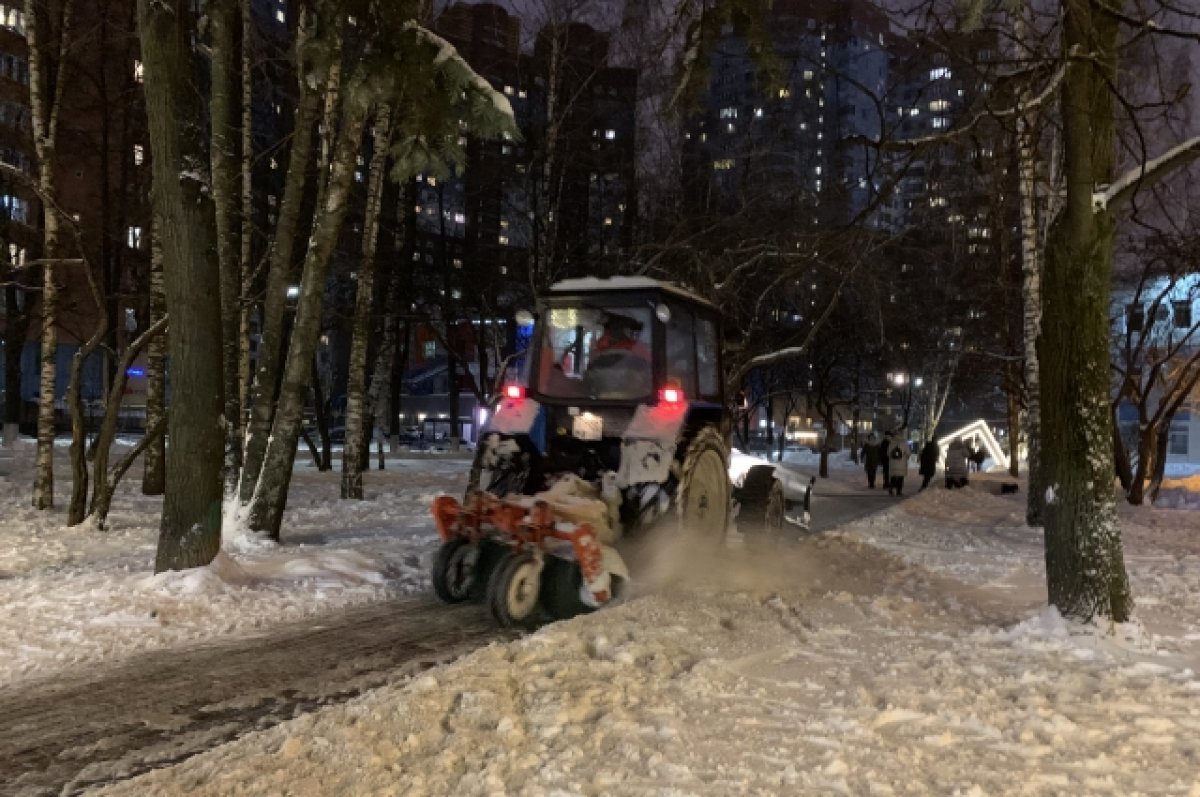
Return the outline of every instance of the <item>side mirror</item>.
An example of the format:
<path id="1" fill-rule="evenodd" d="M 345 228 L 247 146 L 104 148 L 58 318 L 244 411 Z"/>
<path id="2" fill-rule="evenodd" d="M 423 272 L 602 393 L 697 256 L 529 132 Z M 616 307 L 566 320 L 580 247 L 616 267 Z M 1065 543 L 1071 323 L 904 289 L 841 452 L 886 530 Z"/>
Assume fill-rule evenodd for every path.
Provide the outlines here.
<path id="1" fill-rule="evenodd" d="M 523 327 L 533 325 L 535 321 L 535 318 L 532 312 L 528 310 L 523 309 L 516 312 L 514 317 L 517 325 Z"/>

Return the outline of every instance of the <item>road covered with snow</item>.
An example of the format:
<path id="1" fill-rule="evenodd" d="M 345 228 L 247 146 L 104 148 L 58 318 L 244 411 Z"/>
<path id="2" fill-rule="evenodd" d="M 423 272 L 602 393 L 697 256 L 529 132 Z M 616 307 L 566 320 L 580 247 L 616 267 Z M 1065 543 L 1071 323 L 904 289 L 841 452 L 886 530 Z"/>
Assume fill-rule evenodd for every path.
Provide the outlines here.
<path id="1" fill-rule="evenodd" d="M 0 527 L 0 596 L 11 610 L 0 621 L 0 669 L 13 691 L 58 679 L 70 682 L 96 663 L 120 667 L 151 656 L 202 667 L 203 650 L 237 642 L 248 683 L 243 702 L 191 696 L 174 712 L 130 694 L 130 714 L 159 735 L 155 745 L 75 781 L 76 787 L 145 773 L 102 790 L 106 794 L 687 795 L 1200 794 L 1200 539 L 1194 512 L 1124 508 L 1127 561 L 1138 603 L 1138 623 L 1097 630 L 1065 622 L 1045 606 L 1040 531 L 1023 526 L 1023 496 L 996 496 L 997 479 L 979 478 L 965 491 L 933 489 L 900 502 L 867 494 L 848 462 L 817 489 L 883 510 L 765 553 L 732 545 L 719 552 L 666 542 L 639 571 L 634 593 L 620 605 L 515 639 L 499 639 L 445 665 L 431 647 L 415 660 L 397 644 L 396 669 L 387 676 L 386 650 L 373 649 L 349 693 L 280 703 L 269 689 L 271 664 L 256 673 L 252 645 L 262 636 L 265 661 L 290 655 L 276 628 L 310 629 L 326 652 L 343 641 L 349 670 L 377 621 L 382 636 L 407 633 L 371 617 L 376 608 L 425 589 L 424 565 L 435 544 L 425 510 L 431 493 L 461 490 L 464 463 L 432 461 L 399 465 L 370 481 L 371 500 L 359 505 L 335 501 L 337 475 L 298 473 L 281 549 L 230 553 L 228 562 L 188 574 L 147 576 L 153 541 L 154 502 L 127 494 L 112 533 L 66 532 L 14 504 Z M 59 759 L 86 759 L 106 738 L 99 733 Z M 245 734 L 240 720 L 261 710 L 264 730 Z M 182 739 L 190 734 L 206 741 L 195 750 L 234 739 L 194 756 Z M 322 651 L 313 670 L 337 665 Z M 11 781 L 0 793 L 28 793 Z M 465 629 L 478 618 L 458 611 Z M 320 676 L 303 693 L 320 694 Z"/>

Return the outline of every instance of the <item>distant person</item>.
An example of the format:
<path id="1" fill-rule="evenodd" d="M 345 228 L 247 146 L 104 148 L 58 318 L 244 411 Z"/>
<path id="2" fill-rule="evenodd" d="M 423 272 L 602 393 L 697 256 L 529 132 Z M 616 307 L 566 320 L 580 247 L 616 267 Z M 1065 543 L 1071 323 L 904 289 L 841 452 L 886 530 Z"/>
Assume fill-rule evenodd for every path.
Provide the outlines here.
<path id="1" fill-rule="evenodd" d="M 974 466 L 976 472 L 982 472 L 982 466 L 986 458 L 985 451 L 981 448 L 975 448 L 972 452 L 970 458 Z"/>
<path id="2" fill-rule="evenodd" d="M 945 484 L 948 490 L 965 487 L 968 483 L 968 453 L 966 443 L 961 439 L 955 439 L 949 444 L 946 454 L 946 461 L 944 470 L 945 476 Z"/>
<path id="3" fill-rule="evenodd" d="M 910 450 L 905 439 L 904 430 L 900 429 L 895 432 L 888 451 L 887 462 L 888 481 L 887 482 L 889 495 L 902 496 L 904 480 L 907 474 Z"/>
<path id="4" fill-rule="evenodd" d="M 940 458 L 941 451 L 937 443 L 931 438 L 926 442 L 919 455 L 919 473 L 922 477 L 922 484 L 919 490 L 924 490 L 928 485 L 936 473 L 937 465 Z"/>
<path id="5" fill-rule="evenodd" d="M 879 457 L 882 474 L 883 485 L 886 489 L 889 485 L 889 463 L 890 441 L 889 437 L 885 434 L 880 441 L 878 447 Z"/>
<path id="6" fill-rule="evenodd" d="M 879 440 L 877 435 L 872 431 L 867 437 L 862 450 L 863 461 L 866 472 L 869 489 L 875 489 L 876 476 L 881 461 Z"/>
<path id="7" fill-rule="evenodd" d="M 967 444 L 966 455 L 968 462 L 968 471 L 974 470 L 978 471 L 983 460 L 982 453 L 978 447 L 976 439 L 972 437 L 972 440 Z"/>

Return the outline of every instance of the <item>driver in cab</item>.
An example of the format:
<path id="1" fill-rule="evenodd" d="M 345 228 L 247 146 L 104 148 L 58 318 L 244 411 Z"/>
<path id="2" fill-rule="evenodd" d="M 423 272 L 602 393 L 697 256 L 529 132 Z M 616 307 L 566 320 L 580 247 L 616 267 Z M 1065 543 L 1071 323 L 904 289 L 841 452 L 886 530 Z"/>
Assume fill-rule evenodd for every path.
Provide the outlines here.
<path id="1" fill-rule="evenodd" d="M 606 316 L 603 326 L 603 332 L 593 345 L 592 359 L 605 352 L 628 352 L 648 363 L 650 359 L 649 348 L 637 337 L 643 324 L 627 316 L 611 313 Z"/>

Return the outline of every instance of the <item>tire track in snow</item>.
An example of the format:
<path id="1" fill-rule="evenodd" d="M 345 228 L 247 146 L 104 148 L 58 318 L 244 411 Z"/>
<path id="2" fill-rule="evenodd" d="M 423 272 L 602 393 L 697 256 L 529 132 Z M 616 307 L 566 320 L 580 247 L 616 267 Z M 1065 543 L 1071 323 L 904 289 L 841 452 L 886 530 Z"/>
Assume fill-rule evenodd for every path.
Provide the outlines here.
<path id="1" fill-rule="evenodd" d="M 277 630 L 270 635 L 189 649 L 153 651 L 114 667 L 23 683 L 19 688 L 0 688 L 0 713 L 5 730 L 0 736 L 0 795 L 78 794 L 93 786 L 126 779 L 149 770 L 173 764 L 255 730 L 266 728 L 328 704 L 343 702 L 369 689 L 394 682 L 463 655 L 493 639 L 503 638 L 481 606 L 447 606 L 427 597 L 412 597 L 351 609 Z"/>

